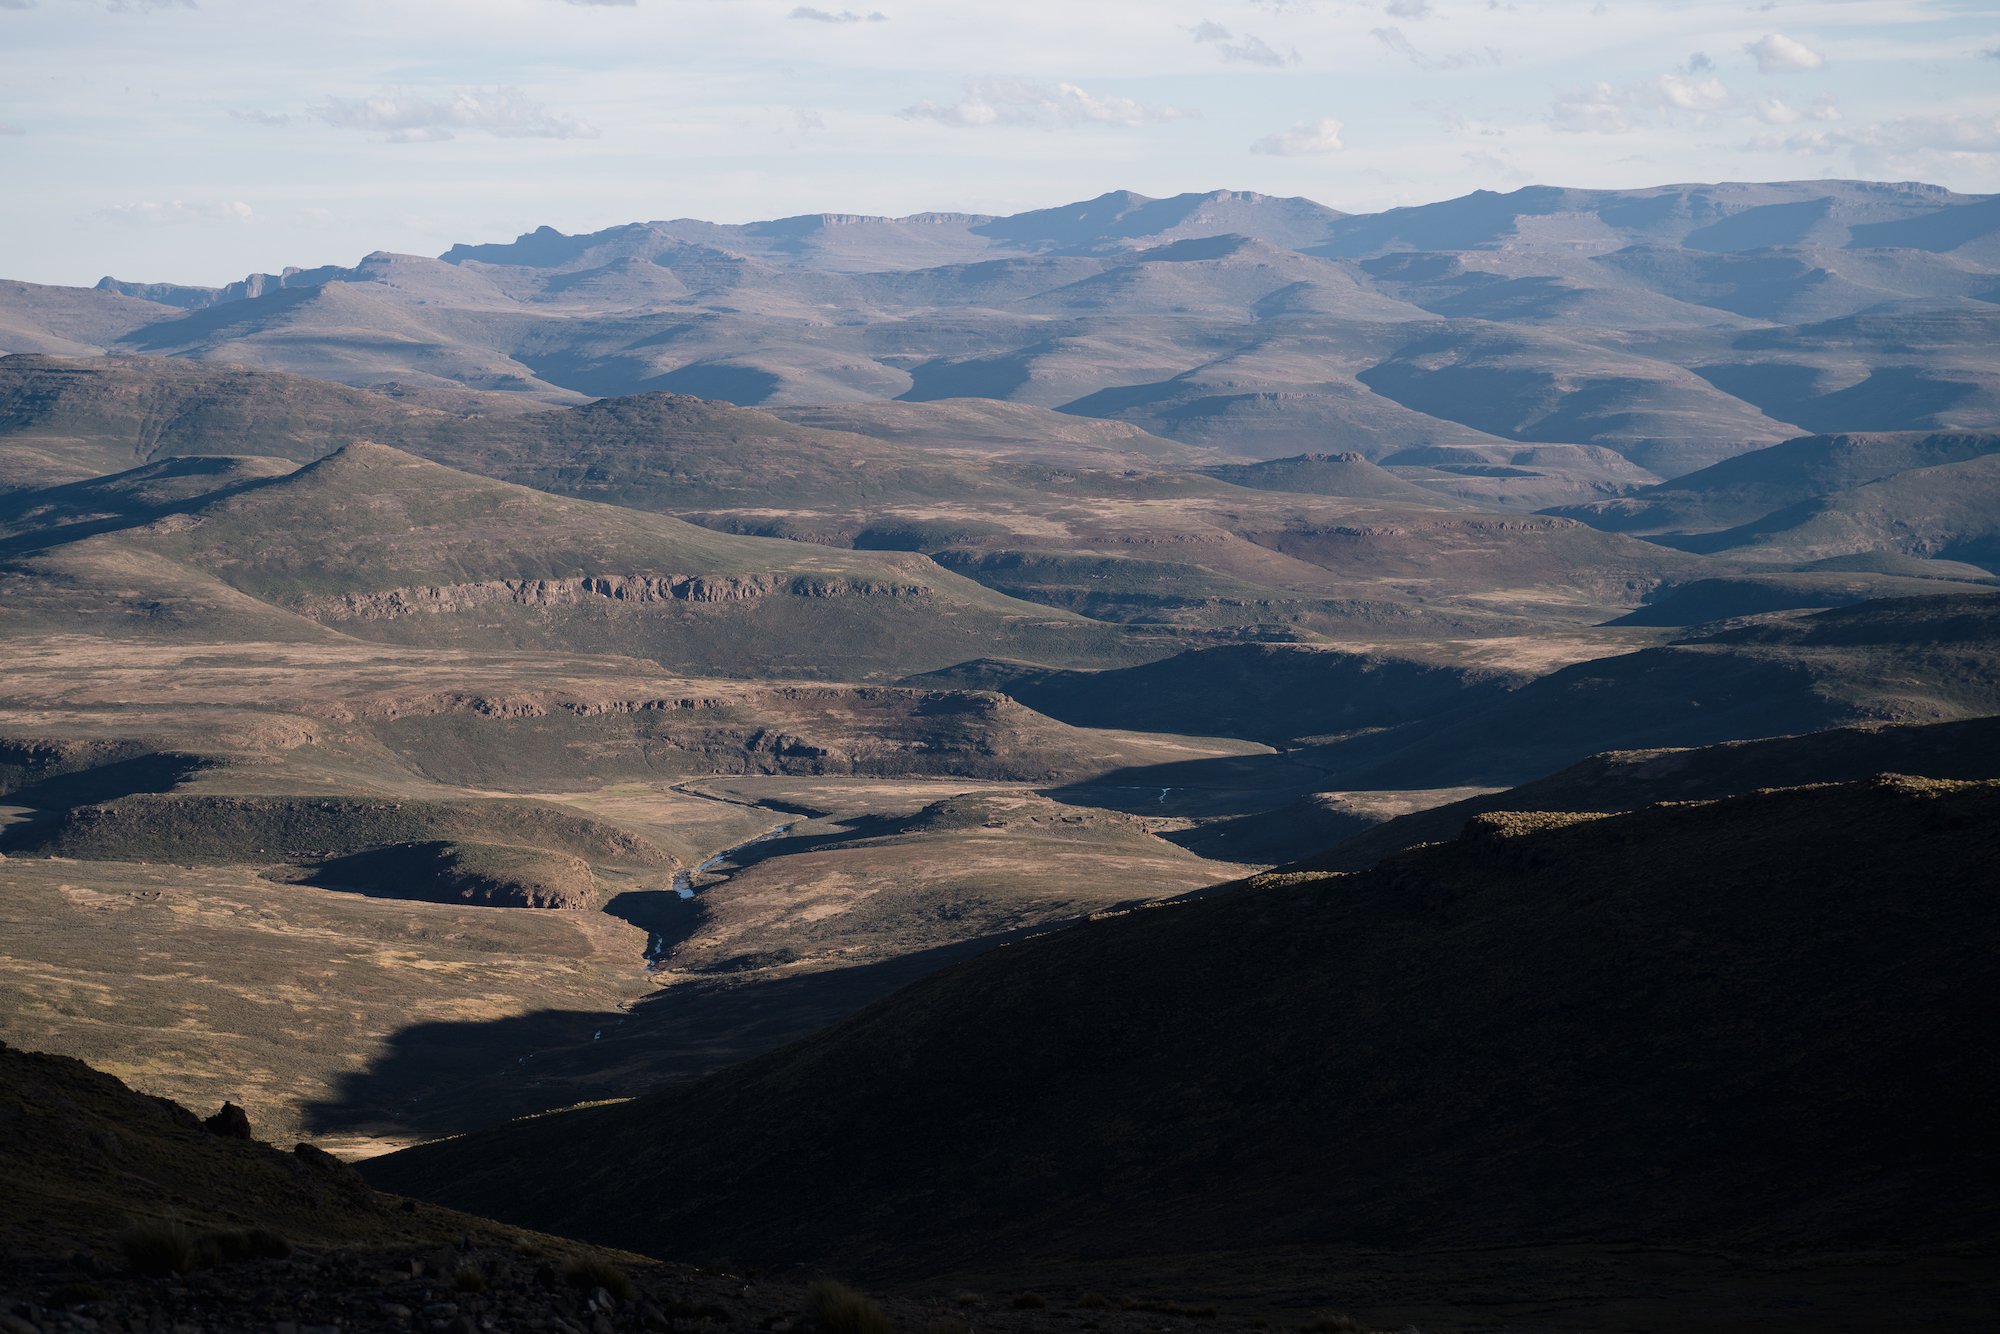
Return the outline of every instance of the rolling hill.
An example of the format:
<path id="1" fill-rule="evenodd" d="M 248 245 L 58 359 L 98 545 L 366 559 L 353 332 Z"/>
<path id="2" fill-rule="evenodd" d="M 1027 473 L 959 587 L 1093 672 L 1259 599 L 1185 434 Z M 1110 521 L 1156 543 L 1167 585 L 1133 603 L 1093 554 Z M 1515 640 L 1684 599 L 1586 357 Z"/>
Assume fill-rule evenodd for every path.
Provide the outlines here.
<path id="1" fill-rule="evenodd" d="M 92 612 L 126 622 L 171 620 L 173 634 L 200 635 L 219 604 L 309 637 L 318 626 L 372 639 L 426 645 L 562 647 L 571 651 L 628 653 L 715 675 L 850 676 L 944 665 L 1000 639 L 1058 654 L 1113 651 L 1108 632 L 1058 613 L 1021 606 L 915 556 L 847 552 L 716 533 L 667 517 L 573 500 L 461 473 L 381 445 L 354 444 L 301 468 L 131 526 L 47 547 L 12 572 L 25 603 L 15 606 L 15 634 Z M 212 591 L 216 603 L 186 602 L 166 618 L 158 590 L 179 582 Z M 136 577 L 152 594 L 113 583 Z"/>

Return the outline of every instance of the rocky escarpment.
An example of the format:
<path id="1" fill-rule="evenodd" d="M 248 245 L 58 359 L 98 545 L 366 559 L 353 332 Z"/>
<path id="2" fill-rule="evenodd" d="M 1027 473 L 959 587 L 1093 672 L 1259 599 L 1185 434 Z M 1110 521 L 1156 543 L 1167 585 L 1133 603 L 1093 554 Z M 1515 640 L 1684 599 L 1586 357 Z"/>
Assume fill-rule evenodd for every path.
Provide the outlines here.
<path id="1" fill-rule="evenodd" d="M 575 783 L 577 776 L 675 778 L 707 774 L 772 774 L 891 777 L 925 775 L 1040 782 L 1102 771 L 1096 747 L 1074 730 L 1000 695 L 979 691 L 886 686 L 788 685 L 688 682 L 675 689 L 598 694 L 563 690 L 452 690 L 381 694 L 340 704 L 340 719 L 430 778 L 506 790 L 548 790 L 547 783 Z"/>
<path id="2" fill-rule="evenodd" d="M 846 597 L 905 599 L 929 598 L 936 591 L 926 584 L 805 575 L 736 576 L 671 574 L 657 575 L 631 574 L 548 579 L 509 579 L 408 587 L 373 592 L 309 596 L 298 600 L 299 611 L 318 620 L 381 620 L 509 605 L 533 608 L 577 607 L 598 603 L 624 605 L 751 602 L 775 595 L 813 600 Z"/>
<path id="3" fill-rule="evenodd" d="M 185 864 L 306 863 L 394 845 L 456 840 L 539 848 L 588 860 L 668 868 L 675 860 L 661 848 L 622 830 L 544 803 L 521 800 L 435 802 L 323 797 L 248 797 L 195 795 L 137 795 L 73 809 L 46 824 L 27 827 L 13 838 L 7 851 L 100 860 L 169 860 Z"/>

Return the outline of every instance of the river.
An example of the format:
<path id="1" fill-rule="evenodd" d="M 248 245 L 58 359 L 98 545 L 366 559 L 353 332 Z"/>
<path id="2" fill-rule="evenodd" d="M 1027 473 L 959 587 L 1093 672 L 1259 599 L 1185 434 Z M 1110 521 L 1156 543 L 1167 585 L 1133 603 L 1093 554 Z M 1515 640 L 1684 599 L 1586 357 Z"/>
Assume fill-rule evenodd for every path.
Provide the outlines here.
<path id="1" fill-rule="evenodd" d="M 673 875 L 671 889 L 683 901 L 694 900 L 698 891 L 694 882 L 697 875 L 710 871 L 743 850 L 782 835 L 794 827 L 797 821 L 786 821 L 774 825 L 764 833 L 719 851 L 691 869 L 678 870 Z M 668 938 L 662 933 L 650 932 L 645 957 L 648 972 L 657 971 L 669 948 Z"/>

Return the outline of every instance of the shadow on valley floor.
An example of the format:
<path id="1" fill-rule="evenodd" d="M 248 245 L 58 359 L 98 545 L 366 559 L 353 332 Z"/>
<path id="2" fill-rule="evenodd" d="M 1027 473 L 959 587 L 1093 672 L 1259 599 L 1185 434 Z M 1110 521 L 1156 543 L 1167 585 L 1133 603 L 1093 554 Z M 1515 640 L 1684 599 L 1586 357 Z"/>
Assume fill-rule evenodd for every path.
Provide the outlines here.
<path id="1" fill-rule="evenodd" d="M 758 975 L 780 958 L 736 959 L 734 969 L 679 980 L 625 1011 L 544 1010 L 497 1020 L 413 1023 L 391 1036 L 374 1062 L 340 1077 L 330 1098 L 306 1106 L 303 1119 L 308 1133 L 318 1137 L 371 1136 L 403 1140 L 446 1136 L 585 1101 L 632 1096 L 670 1082 L 689 1079 L 793 1042 L 931 972 L 1032 932 L 1016 932 L 967 941 L 868 965 L 775 977 Z"/>
<path id="2" fill-rule="evenodd" d="M 1241 816 L 1261 813 L 1284 805 L 1303 795 L 1336 787 L 1336 770 L 1315 762 L 1317 750 L 1296 750 L 1288 752 L 1211 758 L 1119 769 L 1086 781 L 1043 789 L 1044 796 L 1072 805 L 1103 808 L 1144 816 Z"/>

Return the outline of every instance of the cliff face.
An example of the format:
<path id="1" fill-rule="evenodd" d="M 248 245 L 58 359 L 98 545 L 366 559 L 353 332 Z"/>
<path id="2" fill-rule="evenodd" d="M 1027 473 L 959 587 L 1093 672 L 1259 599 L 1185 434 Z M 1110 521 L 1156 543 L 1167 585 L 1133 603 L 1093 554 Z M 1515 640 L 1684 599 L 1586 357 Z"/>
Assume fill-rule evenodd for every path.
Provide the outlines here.
<path id="1" fill-rule="evenodd" d="M 846 597 L 908 599 L 931 597 L 936 591 L 928 585 L 814 576 L 629 575 L 619 574 L 556 579 L 510 579 L 399 588 L 374 592 L 305 597 L 297 603 L 301 612 L 320 621 L 389 620 L 421 614 L 436 614 L 507 605 L 538 608 L 585 606 L 597 602 L 627 605 L 750 602 L 775 595 L 813 600 Z"/>

